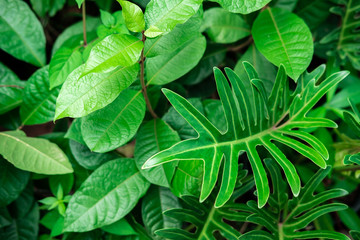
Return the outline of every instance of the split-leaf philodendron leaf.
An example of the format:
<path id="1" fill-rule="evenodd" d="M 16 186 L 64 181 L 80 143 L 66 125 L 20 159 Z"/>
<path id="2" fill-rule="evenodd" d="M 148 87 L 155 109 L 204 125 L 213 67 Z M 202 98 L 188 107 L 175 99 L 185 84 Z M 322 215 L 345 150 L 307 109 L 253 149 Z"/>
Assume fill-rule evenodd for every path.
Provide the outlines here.
<path id="1" fill-rule="evenodd" d="M 306 115 L 327 91 L 347 76 L 348 72 L 339 72 L 332 75 L 320 83 L 318 81 L 325 71 L 324 65 L 319 67 L 309 74 L 305 73 L 299 80 L 298 86 L 293 94 L 290 93 L 284 67 L 280 66 L 271 94 L 267 96 L 262 83 L 251 64 L 244 62 L 244 66 L 252 85 L 253 99 L 248 98 L 243 82 L 247 79 L 241 79 L 229 68 L 225 69 L 228 80 L 220 70 L 215 68 L 214 72 L 218 91 L 224 109 L 227 122 L 227 132 L 221 132 L 185 99 L 170 90 L 164 89 L 164 93 L 174 107 L 189 123 L 199 134 L 198 138 L 183 141 L 153 156 L 142 167 L 149 168 L 165 163 L 177 160 L 200 160 L 204 162 L 204 173 L 200 201 L 204 201 L 211 193 L 217 181 L 221 164 L 223 161 L 223 171 L 221 187 L 215 202 L 215 206 L 220 207 L 226 203 L 232 195 L 236 180 L 239 154 L 245 152 L 252 166 L 258 195 L 258 206 L 263 207 L 266 203 L 270 194 L 270 190 L 266 173 L 257 150 L 257 146 L 263 146 L 275 159 L 282 168 L 292 191 L 295 196 L 299 194 L 301 186 L 300 179 L 294 166 L 274 142 L 282 144 L 293 149 L 322 168 L 326 168 L 326 161 L 329 157 L 328 152 L 322 142 L 304 130 L 311 127 L 337 127 L 336 123 L 328 119 L 322 118 L 307 117 Z M 228 83 L 229 79 L 232 89 Z"/>

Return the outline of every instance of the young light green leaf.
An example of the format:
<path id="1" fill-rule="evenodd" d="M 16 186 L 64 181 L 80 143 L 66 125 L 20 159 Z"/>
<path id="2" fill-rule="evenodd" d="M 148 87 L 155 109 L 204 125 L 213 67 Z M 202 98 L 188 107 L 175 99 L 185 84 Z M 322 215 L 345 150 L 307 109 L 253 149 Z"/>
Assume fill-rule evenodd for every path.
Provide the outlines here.
<path id="1" fill-rule="evenodd" d="M 81 131 L 83 135 L 83 138 L 86 144 L 92 151 L 99 152 L 107 152 L 116 149 L 129 141 L 136 133 L 145 115 L 146 106 L 141 91 L 136 91 L 128 89 L 120 94 L 113 102 L 104 108 L 89 115 L 88 115 L 82 119 L 81 127 Z"/>
<path id="2" fill-rule="evenodd" d="M 200 31 L 200 27 L 202 22 L 202 19 L 199 13 L 192 17 L 187 21 L 183 24 L 178 24 L 169 34 L 159 36 L 155 38 L 147 38 L 145 42 L 144 49 L 144 53 L 145 57 L 149 58 L 161 55 L 169 54 L 173 52 L 182 45 L 189 40 L 194 38 L 195 35 L 199 35 Z"/>
<path id="3" fill-rule="evenodd" d="M 110 13 L 106 11 L 100 9 L 100 17 L 103 24 L 104 25 L 109 28 L 113 26 L 114 24 L 115 26 L 116 21 L 115 17 Z"/>
<path id="4" fill-rule="evenodd" d="M 204 12 L 204 22 L 202 26 L 203 32 L 204 30 L 212 41 L 219 43 L 230 43 L 235 42 L 245 37 L 250 35 L 250 28 L 248 24 L 243 20 L 241 16 L 237 15 L 238 14 L 231 13 L 221 8 L 212 8 Z"/>
<path id="5" fill-rule="evenodd" d="M 206 48 L 206 41 L 205 37 L 199 34 L 197 36 L 191 39 L 186 42 L 180 47 L 173 52 L 165 55 L 160 55 L 156 57 L 150 58 L 146 60 L 146 68 L 147 84 L 162 85 L 174 81 L 188 72 L 197 65 L 204 53 Z"/>
<path id="6" fill-rule="evenodd" d="M 148 122 L 142 126 L 138 132 L 135 145 L 134 157 L 135 157 L 136 164 L 138 167 L 140 169 L 147 159 L 156 153 L 160 151 L 168 148 L 174 144 L 180 141 L 178 134 L 166 124 L 163 120 L 159 119 L 155 119 Z M 143 169 L 140 170 L 141 174 L 150 182 L 157 185 L 167 187 L 171 187 L 171 180 L 173 176 L 175 171 L 175 167 L 173 163 L 170 163 L 150 169 L 143 170 Z"/>
<path id="7" fill-rule="evenodd" d="M 73 172 L 72 167 L 67 157 L 57 145 L 48 141 L 49 140 L 28 137 L 21 131 L 12 131 L 10 132 L 1 132 L 0 135 L 0 154 L 7 160 L 18 168 L 23 170 L 37 173 L 50 175 L 53 174 L 64 174 Z"/>
<path id="8" fill-rule="evenodd" d="M 78 6 L 79 9 L 85 0 L 75 0 Z"/>
<path id="9" fill-rule="evenodd" d="M 145 28 L 145 24 L 144 15 L 140 7 L 135 4 L 128 1 L 120 0 L 118 0 L 122 8 L 122 13 L 127 27 L 130 31 L 135 32 L 141 32 L 146 29 Z"/>
<path id="10" fill-rule="evenodd" d="M 69 203 L 66 213 L 64 227 L 64 231 L 70 231 L 83 232 L 108 225 L 117 221 L 130 212 L 147 190 L 150 184 L 143 178 L 137 169 L 133 159 L 117 159 L 104 164 L 92 173 L 90 177 L 84 182 L 78 191 L 74 194 Z M 110 214 L 103 214 L 105 213 L 112 213 Z"/>
<path id="11" fill-rule="evenodd" d="M 170 1 L 162 0 L 153 0 L 146 6 L 145 17 L 146 28 L 145 35 L 148 37 L 153 38 L 158 36 L 162 34 L 170 32 L 177 24 L 181 24 L 185 22 L 193 15 L 197 12 L 201 5 L 202 0 L 174 0 Z"/>
<path id="12" fill-rule="evenodd" d="M 219 3 L 223 8 L 231 12 L 244 14 L 248 14 L 252 12 L 256 11 L 260 9 L 272 0 L 210 0 Z"/>
<path id="13" fill-rule="evenodd" d="M 314 49 L 313 44 L 312 35 L 309 29 L 302 19 L 298 17 L 294 14 L 282 9 L 274 8 L 268 8 L 259 14 L 254 23 L 252 29 L 252 33 L 256 47 L 270 62 L 277 66 L 284 65 L 287 73 L 294 81 L 297 81 L 298 77 L 304 72 L 309 65 L 311 61 Z"/>
<path id="14" fill-rule="evenodd" d="M 329 156 L 321 141 L 301 129 L 312 127 L 337 127 L 335 123 L 327 119 L 306 117 L 306 115 L 329 89 L 347 76 L 349 72 L 340 72 L 332 75 L 318 85 L 315 84 L 325 70 L 323 65 L 309 74 L 305 74 L 298 84 L 299 94 L 291 96 L 288 87 L 286 73 L 282 64 L 279 70 L 273 89 L 268 98 L 263 90 L 262 82 L 258 77 L 257 73 L 250 63 L 244 62 L 244 66 L 252 83 L 253 97 L 249 99 L 243 82 L 247 80 L 241 79 L 230 69 L 225 69 L 228 79 L 215 67 L 214 73 L 219 95 L 222 102 L 227 123 L 227 132 L 221 132 L 205 117 L 186 100 L 170 90 L 164 89 L 164 93 L 176 110 L 189 122 L 199 135 L 198 139 L 185 140 L 153 156 L 144 164 L 143 168 L 149 168 L 173 161 L 182 160 L 201 160 L 204 164 L 204 174 L 200 201 L 204 201 L 214 189 L 218 176 L 222 161 L 224 162 L 224 170 L 222 182 L 215 204 L 216 207 L 222 207 L 230 198 L 236 183 L 238 155 L 242 152 L 246 152 L 253 170 L 258 196 L 258 207 L 264 206 L 269 196 L 270 190 L 265 170 L 257 150 L 257 145 L 262 145 L 276 160 L 283 169 L 292 191 L 296 197 L 300 191 L 300 179 L 293 164 L 289 161 L 285 155 L 272 141 L 281 143 L 293 149 L 308 158 L 321 168 L 326 168 L 326 160 Z M 287 121 L 281 122 L 286 116 L 290 116 Z M 231 90 L 228 80 L 231 84 Z"/>
<path id="15" fill-rule="evenodd" d="M 69 74 L 83 63 L 83 59 L 81 54 L 78 48 L 74 49 L 66 48 L 68 47 L 64 47 L 62 48 L 61 48 L 55 53 L 50 62 L 49 69 L 49 73 L 50 89 L 51 89 L 64 83 Z"/>
<path id="16" fill-rule="evenodd" d="M 137 233 L 125 218 L 120 219 L 120 220 L 113 223 L 109 225 L 107 225 L 101 228 L 103 230 L 106 232 L 117 235 L 122 236 L 137 235 Z"/>
<path id="17" fill-rule="evenodd" d="M 30 173 L 19 169 L 15 167 L 7 161 L 0 156 L 0 176 L 2 176 L 0 179 L 0 207 L 3 207 L 9 204 L 13 201 L 18 198 L 20 194 L 25 188 L 28 182 L 30 175 Z"/>
<path id="18" fill-rule="evenodd" d="M 47 66 L 36 71 L 28 80 L 24 90 L 24 97 L 23 102 L 20 107 L 20 116 L 22 121 L 22 125 L 29 125 L 45 123 L 53 120 L 55 112 L 55 108 L 56 100 L 60 90 L 61 89 L 57 88 L 49 90 L 49 67 Z"/>
<path id="19" fill-rule="evenodd" d="M 176 208 L 181 208 L 180 202 L 177 197 L 173 195 L 171 191 L 167 188 L 155 186 L 152 186 L 149 190 L 144 199 L 142 203 L 142 218 L 146 229 L 149 234 L 155 239 L 163 239 L 155 234 L 155 231 L 164 228 L 180 228 L 182 223 L 178 220 L 167 216 L 163 214 L 164 211 Z"/>
<path id="20" fill-rule="evenodd" d="M 129 86 L 135 80 L 139 70 L 139 64 L 127 67 L 116 67 L 113 71 L 104 73 L 90 73 L 84 76 L 81 76 L 85 66 L 81 65 L 70 74 L 63 85 L 58 97 L 56 105 L 55 117 L 54 120 L 69 116 L 70 117 L 82 117 L 106 106 L 115 100 L 121 92 Z"/>
<path id="21" fill-rule="evenodd" d="M 45 36 L 41 25 L 35 15 L 24 1 L 16 0 L 0 0 L 0 6 L 2 6 L 0 10 L 0 48 L 14 57 L 32 64 L 36 66 L 44 66 L 46 61 L 45 44 Z"/>
<path id="22" fill-rule="evenodd" d="M 83 71 L 82 76 L 91 73 L 95 73 L 106 72 L 110 71 L 119 66 L 128 67 L 134 65 L 138 60 L 140 56 L 143 45 L 142 41 L 135 37 L 130 35 L 124 34 L 112 34 L 99 42 L 92 48 L 88 59 L 85 64 L 84 73 Z"/>

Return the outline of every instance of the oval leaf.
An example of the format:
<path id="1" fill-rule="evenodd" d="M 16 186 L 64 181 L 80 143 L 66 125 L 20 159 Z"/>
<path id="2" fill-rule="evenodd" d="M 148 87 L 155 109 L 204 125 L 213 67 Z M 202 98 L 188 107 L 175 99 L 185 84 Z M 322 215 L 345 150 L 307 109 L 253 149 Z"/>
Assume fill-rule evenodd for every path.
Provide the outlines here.
<path id="1" fill-rule="evenodd" d="M 252 12 L 256 11 L 260 9 L 272 0 L 210 0 L 219 3 L 223 8 L 231 12 L 244 14 L 248 14 Z"/>
<path id="2" fill-rule="evenodd" d="M 139 7 L 135 4 L 128 1 L 126 1 L 118 0 L 122 8 L 122 14 L 126 24 L 127 28 L 131 31 L 136 32 L 140 32 L 144 30 L 145 28 L 145 24 L 144 15 L 140 7 Z"/>
<path id="3" fill-rule="evenodd" d="M 24 170 L 36 173 L 45 174 L 64 174 L 73 172 L 72 166 L 66 156 L 58 146 L 44 139 L 26 137 L 26 135 L 21 131 L 13 131 L 9 132 L 1 132 L 0 135 L 0 154 L 7 160 L 18 168 Z"/>
<path id="4" fill-rule="evenodd" d="M 138 201 L 146 192 L 150 184 L 145 180 L 137 169 L 133 159 L 119 159 L 106 163 L 93 172 L 91 176 L 84 182 L 78 191 L 74 194 L 69 203 L 66 213 L 64 228 L 65 231 L 70 231 L 83 232 L 108 225 L 115 222 L 123 217 L 131 211 Z M 105 213 L 112 213 L 110 214 L 103 214 Z"/>
<path id="5" fill-rule="evenodd" d="M 298 77 L 304 72 L 309 65 L 311 61 L 314 49 L 313 44 L 312 35 L 309 29 L 303 20 L 294 14 L 282 9 L 273 8 L 268 8 L 259 14 L 254 23 L 252 28 L 252 32 L 255 44 L 258 50 L 272 63 L 277 66 L 284 65 L 287 73 L 293 80 L 297 81 Z"/>
<path id="6" fill-rule="evenodd" d="M 14 57 L 32 64 L 36 66 L 44 66 L 46 61 L 45 50 L 45 36 L 41 24 L 25 2 L 18 0 L 0 0 L 0 48 L 10 54 Z"/>

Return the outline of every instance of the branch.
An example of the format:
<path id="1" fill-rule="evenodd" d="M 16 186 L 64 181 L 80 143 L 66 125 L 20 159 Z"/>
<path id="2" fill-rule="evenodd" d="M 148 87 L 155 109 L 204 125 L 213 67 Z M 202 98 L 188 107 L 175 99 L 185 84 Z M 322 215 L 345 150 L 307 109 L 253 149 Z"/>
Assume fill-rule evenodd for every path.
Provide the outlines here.
<path id="1" fill-rule="evenodd" d="M 241 50 L 249 45 L 253 42 L 253 38 L 250 36 L 246 41 L 241 44 L 237 46 L 232 47 L 228 47 L 227 50 L 230 51 L 237 52 Z"/>
<path id="2" fill-rule="evenodd" d="M 24 87 L 16 85 L 0 85 L 0 87 L 4 87 L 15 88 L 24 89 Z"/>
<path id="3" fill-rule="evenodd" d="M 140 79 L 142 90 L 143 95 L 148 109 L 153 118 L 158 118 L 157 114 L 156 114 L 152 108 L 150 101 L 147 94 L 147 89 L 145 84 L 144 75 L 144 64 L 145 60 L 144 51 L 144 47 L 141 52 L 140 62 Z M 145 36 L 143 31 L 142 33 L 142 40 L 144 44 L 145 42 Z"/>
<path id="4" fill-rule="evenodd" d="M 83 28 L 83 33 L 84 45 L 86 48 L 87 44 L 86 28 L 86 9 L 85 2 L 86 2 L 85 0 L 82 4 L 82 12 Z"/>

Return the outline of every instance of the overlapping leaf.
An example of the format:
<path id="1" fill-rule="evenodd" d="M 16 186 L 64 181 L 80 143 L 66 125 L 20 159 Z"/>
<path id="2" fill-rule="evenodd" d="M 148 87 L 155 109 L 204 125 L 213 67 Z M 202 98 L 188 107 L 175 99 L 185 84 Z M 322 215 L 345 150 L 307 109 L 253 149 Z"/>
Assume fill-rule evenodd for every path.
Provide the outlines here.
<path id="1" fill-rule="evenodd" d="M 272 178 L 273 186 L 273 192 L 269 200 L 270 205 L 274 208 L 259 209 L 254 201 L 249 201 L 247 204 L 253 213 L 246 220 L 252 222 L 264 227 L 269 230 L 272 234 L 262 231 L 257 231 L 251 232 L 239 238 L 242 240 L 254 238 L 259 235 L 263 237 L 259 239 L 270 239 L 274 240 L 281 239 L 287 240 L 304 239 L 315 239 L 322 238 L 327 239 L 350 240 L 347 236 L 334 231 L 322 230 L 303 230 L 311 223 L 322 215 L 329 213 L 343 210 L 347 208 L 346 204 L 336 203 L 325 203 L 331 199 L 341 197 L 347 194 L 346 190 L 336 188 L 329 190 L 323 191 L 315 195 L 315 191 L 322 181 L 331 171 L 331 167 L 318 171 L 307 183 L 302 189 L 299 196 L 288 201 L 285 183 L 282 178 L 279 167 L 270 159 L 266 159 L 265 162 Z M 283 212 L 288 210 L 288 213 Z"/>
<path id="2" fill-rule="evenodd" d="M 231 12 L 239 13 L 244 14 L 248 14 L 252 12 L 256 11 L 260 9 L 272 0 L 210 0 L 219 3 L 223 8 Z"/>
<path id="3" fill-rule="evenodd" d="M 309 74 L 305 74 L 300 79 L 294 94 L 290 96 L 285 69 L 280 66 L 271 94 L 267 96 L 262 83 L 252 65 L 244 61 L 245 68 L 252 83 L 253 97 L 249 98 L 243 83 L 247 79 L 241 79 L 229 68 L 225 69 L 228 81 L 218 68 L 214 70 L 219 95 L 222 102 L 227 122 L 227 132 L 221 132 L 205 117 L 186 100 L 172 91 L 166 89 L 162 90 L 173 106 L 192 126 L 199 134 L 198 138 L 183 141 L 153 156 L 144 164 L 143 168 L 150 168 L 165 163 L 178 160 L 202 160 L 204 164 L 204 175 L 200 199 L 201 203 L 210 195 L 217 181 L 221 163 L 223 162 L 224 172 L 221 185 L 215 204 L 218 208 L 225 204 L 230 198 L 234 188 L 237 174 L 238 157 L 240 152 L 246 152 L 252 167 L 258 194 L 258 207 L 264 206 L 269 196 L 270 191 L 265 171 L 257 150 L 257 146 L 263 146 L 272 155 L 282 168 L 295 196 L 300 193 L 300 180 L 294 166 L 280 149 L 272 142 L 277 142 L 295 150 L 322 168 L 326 167 L 325 161 L 328 157 L 328 153 L 323 143 L 310 134 L 302 130 L 311 127 L 337 127 L 335 123 L 329 119 L 307 117 L 306 115 L 329 89 L 347 76 L 348 72 L 339 72 L 332 75 L 320 83 L 317 82 L 324 72 L 324 66 L 319 67 Z M 232 88 L 227 84 L 229 79 Z"/>

